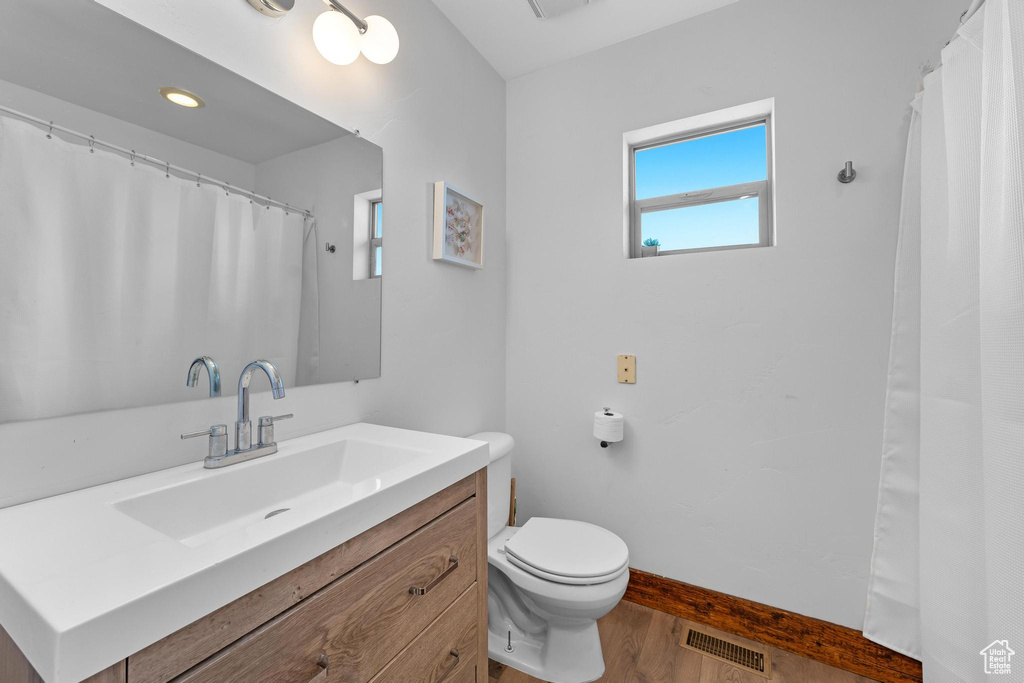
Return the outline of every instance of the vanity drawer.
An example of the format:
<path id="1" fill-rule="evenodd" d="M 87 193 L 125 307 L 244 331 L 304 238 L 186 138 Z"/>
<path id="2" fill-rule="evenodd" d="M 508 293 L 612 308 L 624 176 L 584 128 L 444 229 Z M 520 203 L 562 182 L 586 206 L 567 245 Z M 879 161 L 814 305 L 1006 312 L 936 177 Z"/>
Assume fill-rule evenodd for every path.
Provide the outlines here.
<path id="1" fill-rule="evenodd" d="M 174 680 L 184 683 L 223 683 L 230 681 L 277 683 L 364 683 L 373 677 L 475 583 L 477 572 L 477 497 L 468 500 L 229 647 Z M 464 617 L 466 624 L 475 628 L 476 610 Z M 327 661 L 326 676 L 320 663 Z"/>
<path id="2" fill-rule="evenodd" d="M 376 676 L 372 679 L 372 683 L 458 683 L 474 679 L 477 661 L 477 626 L 476 621 L 479 585 L 474 584 L 460 597 Z"/>

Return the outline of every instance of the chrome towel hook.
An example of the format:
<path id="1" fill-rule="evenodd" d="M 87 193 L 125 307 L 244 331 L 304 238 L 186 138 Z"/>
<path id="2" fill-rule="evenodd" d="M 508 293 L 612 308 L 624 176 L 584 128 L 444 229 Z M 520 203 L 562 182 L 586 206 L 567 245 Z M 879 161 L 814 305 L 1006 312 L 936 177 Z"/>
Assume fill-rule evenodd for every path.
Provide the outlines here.
<path id="1" fill-rule="evenodd" d="M 837 177 L 840 182 L 846 184 L 853 182 L 858 174 L 855 172 L 852 161 L 847 161 L 845 166 L 839 173 Z"/>

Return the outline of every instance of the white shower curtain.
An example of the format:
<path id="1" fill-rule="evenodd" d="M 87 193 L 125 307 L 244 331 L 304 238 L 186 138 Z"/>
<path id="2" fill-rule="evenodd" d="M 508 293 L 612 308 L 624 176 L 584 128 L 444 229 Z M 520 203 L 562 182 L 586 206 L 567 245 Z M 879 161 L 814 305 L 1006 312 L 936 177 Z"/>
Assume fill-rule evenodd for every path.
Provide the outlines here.
<path id="1" fill-rule="evenodd" d="M 0 116 L 0 422 L 184 400 L 206 391 L 184 387 L 189 361 L 200 355 L 212 355 L 224 369 L 225 394 L 233 393 L 232 382 L 244 364 L 261 356 L 277 364 L 289 386 L 296 376 L 299 351 L 304 247 L 315 249 L 312 222 L 300 215 L 251 204 L 248 199 L 208 185 L 165 175 L 163 171 L 104 150 L 62 140 L 22 121 Z"/>
<path id="2" fill-rule="evenodd" d="M 1002 680 L 1024 680 L 1024 1 L 989 0 L 943 51 L 942 67 L 926 77 L 923 93 L 915 100 L 907 158 L 899 242 L 880 490 L 864 632 L 868 638 L 923 661 L 925 682 L 986 681 L 984 649 L 996 641 L 1020 654 L 1010 658 L 1011 674 Z"/>

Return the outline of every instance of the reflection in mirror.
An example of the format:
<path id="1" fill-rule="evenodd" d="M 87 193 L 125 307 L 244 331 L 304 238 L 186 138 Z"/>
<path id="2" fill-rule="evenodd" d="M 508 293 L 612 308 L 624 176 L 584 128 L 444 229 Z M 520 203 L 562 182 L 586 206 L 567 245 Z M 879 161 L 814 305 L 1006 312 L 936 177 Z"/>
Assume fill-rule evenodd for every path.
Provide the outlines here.
<path id="1" fill-rule="evenodd" d="M 192 388 L 192 371 L 219 366 L 230 394 L 237 373 L 252 359 L 265 358 L 277 365 L 288 387 L 380 376 L 380 281 L 383 245 L 382 156 L 380 148 L 89 0 L 37 0 L 6 6 L 0 28 L 0 378 L 0 423 L 198 399 L 215 393 Z"/>

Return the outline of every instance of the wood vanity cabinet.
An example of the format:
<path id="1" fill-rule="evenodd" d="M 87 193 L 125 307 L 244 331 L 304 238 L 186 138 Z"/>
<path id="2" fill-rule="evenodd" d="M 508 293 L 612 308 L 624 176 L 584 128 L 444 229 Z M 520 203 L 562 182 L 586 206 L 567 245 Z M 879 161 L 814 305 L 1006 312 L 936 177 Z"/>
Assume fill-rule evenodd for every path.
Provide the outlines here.
<path id="1" fill-rule="evenodd" d="M 486 470 L 480 471 L 146 648 L 91 679 L 88 683 L 228 683 L 462 683 L 487 681 L 487 647 Z M 31 677 L 8 678 L 7 668 L 0 668 L 1 683 L 20 683 L 40 680 L 24 662 Z"/>

